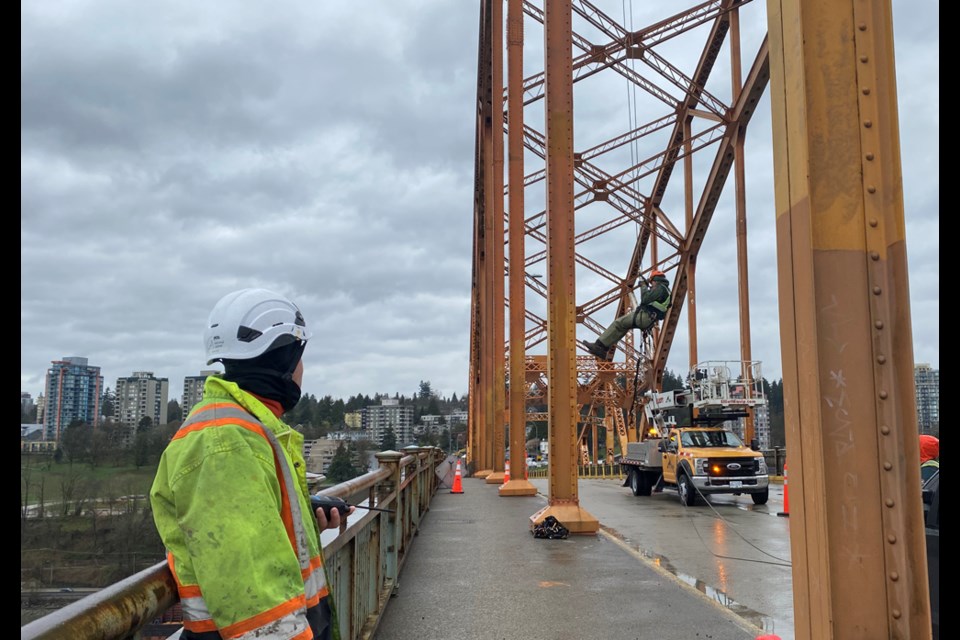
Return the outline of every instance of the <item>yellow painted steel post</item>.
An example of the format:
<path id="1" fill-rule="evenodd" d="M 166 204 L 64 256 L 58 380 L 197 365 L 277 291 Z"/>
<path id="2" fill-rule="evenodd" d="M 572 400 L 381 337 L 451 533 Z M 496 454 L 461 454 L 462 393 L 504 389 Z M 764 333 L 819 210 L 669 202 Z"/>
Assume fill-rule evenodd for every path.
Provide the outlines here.
<path id="1" fill-rule="evenodd" d="M 796 638 L 821 640 L 855 638 L 930 638 L 931 630 L 913 381 L 913 359 L 890 0 L 768 0 L 780 305 L 787 445 L 790 452 L 791 538 Z"/>
<path id="2" fill-rule="evenodd" d="M 615 422 L 613 418 L 610 414 L 612 403 L 605 406 L 604 424 L 605 432 L 605 447 L 606 453 L 604 459 L 605 464 L 613 464 L 614 460 L 616 443 L 615 442 Z M 619 408 L 615 409 L 619 411 Z M 625 456 L 625 450 L 623 453 Z"/>
<path id="3" fill-rule="evenodd" d="M 537 495 L 536 487 L 527 479 L 526 460 L 526 420 L 525 323 L 525 273 L 524 264 L 525 252 L 524 205 L 523 90 L 523 0 L 508 0 L 507 27 L 508 81 L 508 94 L 509 248 L 509 311 L 510 369 L 509 412 L 511 463 L 511 478 L 499 488 L 500 496 L 524 496 Z"/>
<path id="4" fill-rule="evenodd" d="M 491 164 L 492 168 L 491 185 L 491 211 L 493 229 L 491 265 L 492 269 L 493 323 L 492 331 L 493 369 L 493 415 L 492 428 L 493 448 L 492 473 L 486 477 L 486 483 L 502 485 L 505 478 L 505 408 L 505 304 L 504 268 L 505 264 L 504 190 L 503 77 L 503 0 L 493 0 L 491 4 L 491 27 L 490 31 L 491 53 Z"/>
<path id="5" fill-rule="evenodd" d="M 548 506 L 530 517 L 532 527 L 551 514 L 573 534 L 596 534 L 600 521 L 579 506 L 577 479 L 577 425 L 578 411 L 576 373 L 575 320 L 575 274 L 573 188 L 573 104 L 571 48 L 572 44 L 571 0 L 556 0 L 545 5 L 545 97 L 547 150 L 546 167 L 547 199 L 548 329 L 548 393 L 549 489 Z"/>

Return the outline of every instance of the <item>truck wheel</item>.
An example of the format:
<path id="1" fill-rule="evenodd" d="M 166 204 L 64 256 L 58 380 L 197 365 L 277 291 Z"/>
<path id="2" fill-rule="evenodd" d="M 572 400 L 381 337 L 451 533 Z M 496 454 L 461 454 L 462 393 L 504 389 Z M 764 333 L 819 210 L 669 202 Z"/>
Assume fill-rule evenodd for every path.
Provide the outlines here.
<path id="1" fill-rule="evenodd" d="M 649 480 L 646 473 L 638 469 L 632 469 L 630 475 L 630 487 L 634 496 L 650 496 L 651 492 L 651 488 Z"/>
<path id="2" fill-rule="evenodd" d="M 696 490 L 691 479 L 684 473 L 680 473 L 678 480 L 678 492 L 682 503 L 686 506 L 693 506 L 696 501 Z"/>
<path id="3" fill-rule="evenodd" d="M 755 505 L 763 505 L 767 503 L 769 495 L 769 490 L 764 490 L 763 492 L 750 494 Z"/>

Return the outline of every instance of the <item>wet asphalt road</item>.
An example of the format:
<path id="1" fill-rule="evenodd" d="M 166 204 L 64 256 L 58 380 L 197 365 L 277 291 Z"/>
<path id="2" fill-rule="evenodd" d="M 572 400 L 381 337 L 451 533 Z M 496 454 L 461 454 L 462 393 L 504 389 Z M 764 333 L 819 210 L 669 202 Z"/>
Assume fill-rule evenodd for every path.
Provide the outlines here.
<path id="1" fill-rule="evenodd" d="M 768 504 L 755 506 L 749 496 L 716 495 L 685 508 L 673 488 L 649 497 L 638 497 L 616 480 L 580 480 L 579 485 L 580 505 L 600 520 L 601 528 L 621 540 L 633 550 L 769 633 L 777 634 L 782 640 L 794 640 L 789 534 L 789 518 L 776 515 L 783 510 L 783 485 L 772 483 Z M 548 487 L 547 479 L 531 479 L 532 483 L 545 495 Z"/>

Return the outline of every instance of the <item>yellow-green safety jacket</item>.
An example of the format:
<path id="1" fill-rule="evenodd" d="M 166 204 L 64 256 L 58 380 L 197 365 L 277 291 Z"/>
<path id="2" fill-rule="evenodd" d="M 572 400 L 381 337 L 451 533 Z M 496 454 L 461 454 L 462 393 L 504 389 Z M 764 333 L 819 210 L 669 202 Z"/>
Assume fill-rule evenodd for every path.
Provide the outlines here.
<path id="1" fill-rule="evenodd" d="M 303 436 L 281 421 L 259 399 L 217 376 L 210 376 L 205 383 L 203 400 L 196 405 L 164 451 L 150 494 L 155 522 L 168 554 L 168 563 L 177 583 L 186 629 L 198 633 L 218 630 L 223 638 L 279 638 L 301 640 L 314 638 L 305 613 L 329 593 L 322 562 L 318 525 L 310 504 L 302 450 Z"/>

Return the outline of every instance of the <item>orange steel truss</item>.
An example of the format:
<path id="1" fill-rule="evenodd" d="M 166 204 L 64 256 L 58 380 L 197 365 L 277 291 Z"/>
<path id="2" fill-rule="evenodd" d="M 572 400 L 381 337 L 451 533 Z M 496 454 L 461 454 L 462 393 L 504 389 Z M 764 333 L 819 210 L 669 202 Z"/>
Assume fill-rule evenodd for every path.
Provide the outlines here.
<path id="1" fill-rule="evenodd" d="M 549 421 L 549 503 L 530 522 L 554 515 L 574 534 L 596 533 L 600 525 L 578 502 L 576 465 L 597 459 L 603 430 L 607 460 L 640 435 L 638 401 L 647 389 L 659 388 L 685 311 L 689 364 L 698 362 L 696 263 L 715 213 L 732 209 L 736 237 L 719 240 L 737 256 L 740 360 L 751 362 L 744 143 L 748 126 L 771 79 L 778 265 L 787 439 L 791 452 L 791 491 L 799 498 L 790 519 L 797 638 L 930 637 L 911 371 L 912 367 L 890 0 L 768 0 L 765 6 L 748 0 L 709 0 L 676 12 L 676 3 L 642 4 L 644 27 L 634 25 L 633 4 L 580 0 L 506 1 L 481 0 L 478 63 L 474 261 L 470 350 L 469 454 L 473 473 L 490 478 L 503 470 L 507 432 L 511 451 L 523 448 L 528 422 Z M 674 304 L 652 334 L 626 334 L 610 363 L 585 355 L 578 339 L 593 340 L 616 318 L 636 306 L 636 293 L 654 267 L 668 273 Z M 748 44 L 742 20 L 763 20 L 762 38 Z M 511 475 L 523 478 L 526 455 L 514 456 Z M 721 192 L 732 183 L 733 207 L 721 206 Z"/>
<path id="2" fill-rule="evenodd" d="M 594 340 L 614 319 L 636 306 L 636 292 L 654 266 L 669 274 L 674 301 L 667 317 L 647 340 L 630 335 L 619 343 L 612 367 L 589 356 L 576 358 L 577 402 L 581 414 L 602 407 L 604 415 L 618 411 L 630 441 L 638 436 L 638 405 L 646 389 L 659 388 L 682 312 L 686 309 L 691 362 L 697 362 L 694 265 L 728 176 L 733 172 L 737 197 L 738 261 L 741 286 L 741 357 L 750 360 L 742 158 L 744 134 L 769 77 L 766 40 L 758 43 L 745 74 L 741 70 L 738 12 L 751 2 L 720 0 L 701 3 L 640 28 L 624 26 L 594 3 L 582 0 L 571 2 L 569 41 L 572 91 L 589 103 L 591 95 L 616 90 L 615 101 L 624 104 L 627 129 L 610 126 L 596 132 L 571 122 L 574 235 L 573 257 L 576 283 L 575 318 L 581 338 Z M 539 366 L 546 374 L 547 359 L 531 357 L 544 351 L 548 338 L 547 308 L 552 284 L 544 276 L 548 268 L 546 89 L 547 68 L 521 76 L 515 68 L 505 74 L 500 50 L 535 49 L 539 56 L 525 55 L 526 69 L 545 62 L 540 45 L 547 13 L 541 3 L 515 1 L 504 39 L 502 3 L 482 2 L 478 67 L 476 228 L 473 329 L 471 333 L 471 392 L 477 403 L 472 419 L 477 469 L 485 476 L 503 471 L 502 427 L 519 401 L 508 407 L 499 384 Z M 509 181 L 503 184 L 503 136 L 512 144 Z M 689 51 L 701 52 L 685 70 L 672 56 L 690 59 Z M 510 312 L 510 342 L 503 342 L 503 317 Z M 523 269 L 511 272 L 509 265 L 523 256 Z M 720 80 L 710 80 L 717 67 L 725 68 Z M 522 211 L 522 223 L 509 213 L 514 207 Z M 597 462 L 597 447 L 586 447 Z M 504 243 L 511 252 L 502 260 Z M 509 277 L 509 294 L 501 285 Z M 537 395 L 526 394 L 528 406 Z M 626 441 L 618 433 L 616 447 Z M 502 133 L 493 125 L 502 119 Z"/>

